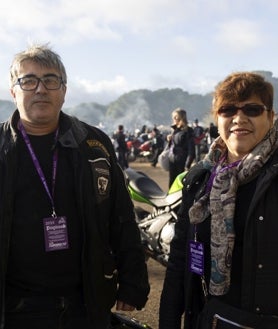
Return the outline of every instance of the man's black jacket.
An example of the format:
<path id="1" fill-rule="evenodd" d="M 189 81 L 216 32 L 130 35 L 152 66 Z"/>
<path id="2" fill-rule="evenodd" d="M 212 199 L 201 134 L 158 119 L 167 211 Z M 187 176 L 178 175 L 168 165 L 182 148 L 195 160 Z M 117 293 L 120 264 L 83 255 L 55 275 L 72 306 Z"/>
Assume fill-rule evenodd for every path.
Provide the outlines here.
<path id="1" fill-rule="evenodd" d="M 145 305 L 149 291 L 147 270 L 138 228 L 134 219 L 133 206 L 126 187 L 123 173 L 116 161 L 116 157 L 109 137 L 101 131 L 61 112 L 60 117 L 58 141 L 56 147 L 67 149 L 70 154 L 74 168 L 74 180 L 78 198 L 77 202 L 83 234 L 82 272 L 83 278 L 83 287 L 87 308 L 94 328 L 103 329 L 111 308 L 117 298 L 140 309 Z M 0 125 L 0 284 L 0 327 L 3 328 L 4 322 L 3 316 L 4 312 L 5 279 L 9 252 L 9 246 L 13 214 L 14 184 L 16 180 L 17 158 L 17 136 L 18 132 L 16 128 L 19 117 L 17 110 L 10 120 Z"/>

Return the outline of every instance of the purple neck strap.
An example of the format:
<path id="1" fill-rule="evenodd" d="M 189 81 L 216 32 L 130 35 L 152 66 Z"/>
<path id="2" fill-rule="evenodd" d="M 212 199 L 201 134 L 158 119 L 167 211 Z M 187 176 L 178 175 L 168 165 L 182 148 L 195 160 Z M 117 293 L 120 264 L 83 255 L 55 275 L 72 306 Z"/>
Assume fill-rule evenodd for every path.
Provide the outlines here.
<path id="1" fill-rule="evenodd" d="M 24 141 L 29 151 L 31 158 L 40 178 L 41 181 L 50 200 L 52 207 L 52 217 L 57 217 L 56 215 L 54 203 L 54 194 L 56 179 L 57 170 L 58 156 L 58 150 L 56 147 L 53 154 L 53 160 L 52 181 L 52 189 L 51 194 L 45 177 L 45 176 L 31 144 L 30 139 L 26 132 L 26 131 L 20 119 L 18 126 L 18 127 L 22 135 Z M 55 135 L 55 143 L 57 140 L 58 133 L 58 129 L 57 128 Z"/>

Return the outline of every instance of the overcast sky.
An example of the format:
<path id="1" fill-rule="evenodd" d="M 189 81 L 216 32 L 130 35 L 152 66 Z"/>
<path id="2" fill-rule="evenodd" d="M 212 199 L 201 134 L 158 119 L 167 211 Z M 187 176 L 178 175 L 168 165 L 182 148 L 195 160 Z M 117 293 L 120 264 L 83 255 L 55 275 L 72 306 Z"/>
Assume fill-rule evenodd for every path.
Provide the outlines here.
<path id="1" fill-rule="evenodd" d="M 204 94 L 213 90 L 216 83 L 233 71 L 246 70 L 262 70 L 271 71 L 274 77 L 278 77 L 278 0 L 89 0 L 16 0 L 8 1 L 2 0 L 0 6 L 0 99 L 11 100 L 8 85 L 8 70 L 14 54 L 25 49 L 29 43 L 49 43 L 53 50 L 59 53 L 66 67 L 68 78 L 67 106 L 77 105 L 83 102 L 98 102 L 105 105 L 124 93 L 136 89 L 180 88 L 191 93 Z"/>

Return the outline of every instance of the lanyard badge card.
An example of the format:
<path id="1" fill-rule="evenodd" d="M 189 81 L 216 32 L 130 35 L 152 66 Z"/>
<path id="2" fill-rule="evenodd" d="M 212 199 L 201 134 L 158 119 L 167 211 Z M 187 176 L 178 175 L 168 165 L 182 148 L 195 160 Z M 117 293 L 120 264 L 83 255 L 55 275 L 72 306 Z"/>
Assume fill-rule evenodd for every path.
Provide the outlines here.
<path id="1" fill-rule="evenodd" d="M 59 217 L 53 217 L 45 218 L 43 219 L 44 231 L 45 245 L 45 249 L 47 252 L 51 251 L 67 249 L 69 248 L 68 238 L 67 225 L 66 217 L 62 216 L 57 216 Z"/>
<path id="2" fill-rule="evenodd" d="M 195 224 L 194 231 L 195 229 L 194 236 L 194 240 L 190 240 L 189 243 L 189 270 L 193 273 L 199 275 L 201 279 L 202 287 L 205 299 L 207 299 L 208 294 L 207 290 L 207 286 L 205 281 L 204 272 L 204 244 L 201 242 L 197 241 L 197 229 Z"/>
<path id="3" fill-rule="evenodd" d="M 57 169 L 58 155 L 58 150 L 56 149 L 53 154 L 53 160 L 52 183 L 52 191 L 50 191 L 44 174 L 37 157 L 34 151 L 29 138 L 27 134 L 21 121 L 19 121 L 19 129 L 22 135 L 24 141 L 27 147 L 36 170 L 52 205 L 52 217 L 43 218 L 45 249 L 47 252 L 51 251 L 67 249 L 69 248 L 67 221 L 67 218 L 64 216 L 57 216 L 55 211 L 54 200 L 54 191 L 56 180 Z M 55 135 L 55 140 L 57 139 L 58 133 L 58 128 Z"/>
<path id="4" fill-rule="evenodd" d="M 189 241 L 189 248 L 190 262 L 189 260 L 190 271 L 201 276 L 204 275 L 204 247 L 203 243 L 199 242 L 194 240 L 195 241 L 190 240 L 192 241 Z"/>

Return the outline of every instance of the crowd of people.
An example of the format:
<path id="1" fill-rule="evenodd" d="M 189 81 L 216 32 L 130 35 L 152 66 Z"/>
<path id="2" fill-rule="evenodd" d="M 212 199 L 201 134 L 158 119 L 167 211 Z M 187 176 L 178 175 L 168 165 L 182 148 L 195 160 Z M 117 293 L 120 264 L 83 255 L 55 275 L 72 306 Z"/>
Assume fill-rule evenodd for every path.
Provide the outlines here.
<path id="1" fill-rule="evenodd" d="M 172 184 L 176 176 L 183 171 L 189 169 L 193 163 L 196 163 L 207 153 L 210 146 L 216 137 L 218 137 L 218 130 L 216 125 L 212 121 L 208 127 L 200 126 L 196 118 L 191 126 L 188 122 L 186 110 L 179 108 L 172 111 L 172 124 L 168 127 L 163 126 L 159 128 L 157 126 L 149 127 L 145 125 L 140 129 L 137 129 L 133 132 L 124 131 L 124 125 L 119 125 L 117 129 L 113 134 L 111 138 L 120 164 L 123 170 L 129 167 L 128 163 L 139 157 L 145 157 L 153 167 L 157 166 L 159 156 L 166 147 L 171 148 L 171 163 L 169 171 L 169 187 Z M 148 152 L 144 149 L 147 148 Z"/>
<path id="2" fill-rule="evenodd" d="M 67 73 L 60 56 L 47 45 L 34 45 L 15 55 L 10 68 L 10 91 L 15 104 L 15 110 L 10 119 L 0 125 L 0 253 L 1 257 L 0 278 L 0 327 L 4 329 L 111 329 L 111 308 L 123 311 L 140 310 L 147 304 L 150 288 L 146 262 L 131 200 L 127 190 L 123 170 L 128 167 L 126 136 L 123 125 L 119 125 L 112 144 L 110 137 L 98 129 L 64 113 L 62 109 L 67 90 Z M 159 329 L 227 329 L 238 328 L 269 329 L 278 328 L 278 262 L 276 256 L 278 225 L 275 207 L 278 203 L 278 123 L 274 119 L 274 87 L 259 74 L 239 71 L 228 76 L 216 86 L 212 106 L 214 121 L 207 129 L 200 126 L 197 118 L 190 127 L 185 108 L 173 109 L 171 130 L 165 135 L 155 126 L 149 132 L 155 155 L 152 165 L 156 166 L 158 157 L 167 144 L 170 153 L 169 186 L 179 172 L 186 170 L 182 201 L 171 245 L 170 254 L 160 301 Z M 206 139 L 207 149 L 202 151 L 202 139 Z"/>

